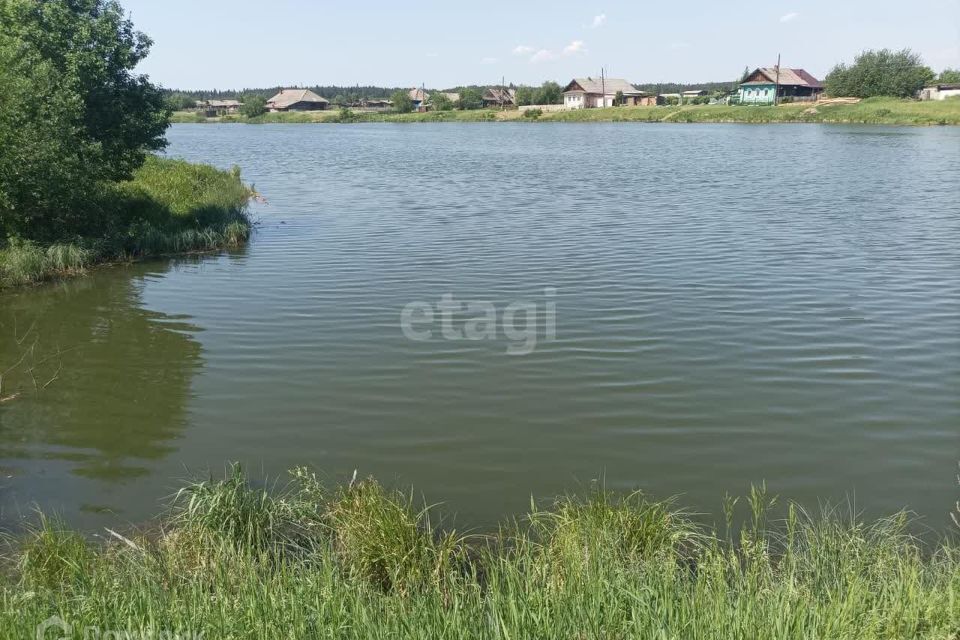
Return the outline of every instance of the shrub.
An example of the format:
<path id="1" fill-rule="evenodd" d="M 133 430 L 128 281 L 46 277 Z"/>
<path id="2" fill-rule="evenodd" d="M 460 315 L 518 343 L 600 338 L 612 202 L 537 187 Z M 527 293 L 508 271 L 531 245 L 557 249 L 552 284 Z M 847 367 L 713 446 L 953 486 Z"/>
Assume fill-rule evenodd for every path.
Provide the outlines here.
<path id="1" fill-rule="evenodd" d="M 408 113 L 413 111 L 413 103 L 407 91 L 401 90 L 397 90 L 392 94 L 390 99 L 393 105 L 394 112 L 402 113 Z"/>
<path id="2" fill-rule="evenodd" d="M 542 109 L 537 108 L 535 109 L 528 109 L 524 111 L 523 116 L 530 119 L 537 119 L 543 115 Z"/>
<path id="3" fill-rule="evenodd" d="M 826 77 L 824 83 L 826 92 L 831 96 L 847 96 L 865 98 L 876 96 L 913 97 L 927 84 L 933 80 L 935 75 L 931 69 L 924 64 L 920 55 L 908 49 L 895 52 L 888 49 L 873 51 L 865 51 L 858 55 L 852 65 L 838 64 Z"/>
<path id="4" fill-rule="evenodd" d="M 248 118 L 254 118 L 262 115 L 267 112 L 266 102 L 266 98 L 260 95 L 251 95 L 245 97 L 240 108 L 240 114 Z"/>

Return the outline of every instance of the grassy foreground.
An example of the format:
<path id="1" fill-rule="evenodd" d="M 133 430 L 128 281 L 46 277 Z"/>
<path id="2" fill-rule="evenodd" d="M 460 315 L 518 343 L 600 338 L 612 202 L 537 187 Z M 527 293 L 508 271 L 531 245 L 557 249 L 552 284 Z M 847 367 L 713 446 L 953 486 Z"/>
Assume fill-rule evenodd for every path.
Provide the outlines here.
<path id="1" fill-rule="evenodd" d="M 297 113 L 271 113 L 251 119 L 236 115 L 207 119 L 186 111 L 174 114 L 173 122 L 310 123 L 390 122 L 399 123 L 436 122 L 494 122 L 498 121 L 555 122 L 665 122 L 688 123 L 847 123 L 893 125 L 960 125 L 960 99 L 922 102 L 895 98 L 870 98 L 855 104 L 786 104 L 775 107 L 708 105 L 607 108 L 543 113 L 538 118 L 525 117 L 517 110 L 479 110 L 397 114 L 393 113 L 351 113 L 349 117 L 335 110 Z"/>
<path id="2" fill-rule="evenodd" d="M 239 169 L 228 173 L 209 166 L 150 156 L 129 182 L 106 186 L 101 198 L 89 204 L 90 234 L 43 246 L 34 242 L 0 238 L 0 289 L 32 284 L 49 279 L 78 273 L 96 263 L 208 250 L 242 244 L 249 237 L 250 223 L 245 212 L 246 204 L 254 192 L 240 180 Z"/>
<path id="3" fill-rule="evenodd" d="M 76 638 L 89 628 L 130 634 L 110 637 L 164 637 L 162 633 L 203 634 L 203 638 L 652 638 L 707 639 L 922 638 L 954 640 L 960 636 L 960 549 L 947 542 L 929 548 L 907 535 L 905 515 L 866 525 L 829 511 L 814 517 L 793 506 L 784 522 L 769 522 L 766 515 L 772 501 L 762 490 L 755 490 L 743 505 L 747 522 L 735 535 L 709 530 L 669 502 L 652 502 L 640 494 L 617 496 L 599 489 L 582 498 L 562 498 L 489 536 L 466 538 L 440 528 L 428 509 L 420 509 L 410 495 L 389 491 L 370 479 L 329 490 L 305 470 L 294 471 L 294 483 L 280 493 L 253 489 L 236 469 L 223 481 L 192 484 L 181 491 L 153 534 L 106 535 L 97 545 L 47 519 L 11 548 L 7 581 L 0 594 L 0 637 L 33 639 L 37 623 L 55 614 L 71 624 Z M 725 504 L 726 522 L 734 520 L 735 501 Z"/>

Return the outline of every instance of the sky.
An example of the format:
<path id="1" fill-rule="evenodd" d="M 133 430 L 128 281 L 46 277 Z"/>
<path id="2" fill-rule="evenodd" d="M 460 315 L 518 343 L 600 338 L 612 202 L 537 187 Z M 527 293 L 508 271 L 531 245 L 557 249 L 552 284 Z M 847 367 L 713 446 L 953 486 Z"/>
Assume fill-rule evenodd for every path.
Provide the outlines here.
<path id="1" fill-rule="evenodd" d="M 656 1 L 638 0 L 571 0 L 383 1 L 231 0 L 227 2 L 188 0 L 120 0 L 138 28 L 155 40 L 151 54 L 139 69 L 166 88 L 213 89 L 307 85 L 353 85 L 450 87 L 471 84 L 566 82 L 573 77 L 598 76 L 603 67 L 609 77 L 621 77 L 636 83 L 728 81 L 737 78 L 745 67 L 772 66 L 781 53 L 783 66 L 804 68 L 821 79 L 838 61 L 849 61 L 863 49 L 910 47 L 938 72 L 946 67 L 960 68 L 960 0 L 753 0 L 726 2 L 711 0 Z"/>

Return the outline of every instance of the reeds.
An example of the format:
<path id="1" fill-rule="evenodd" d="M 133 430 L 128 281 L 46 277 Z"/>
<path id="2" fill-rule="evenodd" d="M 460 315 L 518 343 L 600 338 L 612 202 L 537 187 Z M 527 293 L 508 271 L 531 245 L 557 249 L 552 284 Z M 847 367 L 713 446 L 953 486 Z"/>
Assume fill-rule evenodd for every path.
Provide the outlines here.
<path id="1" fill-rule="evenodd" d="M 960 552 L 947 540 L 928 546 L 911 536 L 903 514 L 867 525 L 836 509 L 812 515 L 793 505 L 784 521 L 769 521 L 771 500 L 761 488 L 751 493 L 746 514 L 736 514 L 730 501 L 730 522 L 742 517 L 746 524 L 722 537 L 691 514 L 638 493 L 622 496 L 599 488 L 583 496 L 567 496 L 503 526 L 496 535 L 466 538 L 437 527 L 435 510 L 419 506 L 411 494 L 389 490 L 369 479 L 330 489 L 301 469 L 290 486 L 268 490 L 251 486 L 236 467 L 222 480 L 191 484 L 179 493 L 157 531 L 97 542 L 87 540 L 47 519 L 11 547 L 8 580 L 0 595 L 0 637 L 32 637 L 37 623 L 56 613 L 75 626 L 157 633 L 167 630 L 202 632 L 206 638 L 757 638 L 908 638 L 955 639 L 960 631 Z"/>
<path id="2" fill-rule="evenodd" d="M 254 192 L 241 181 L 238 169 L 223 171 L 210 166 L 187 163 L 183 161 L 150 157 L 130 182 L 104 186 L 100 198 L 89 203 L 88 228 L 85 234 L 47 246 L 26 240 L 0 240 L 0 289 L 34 284 L 48 279 L 81 273 L 94 263 L 206 251 L 242 245 L 249 239 L 251 224 L 246 213 L 246 204 Z"/>

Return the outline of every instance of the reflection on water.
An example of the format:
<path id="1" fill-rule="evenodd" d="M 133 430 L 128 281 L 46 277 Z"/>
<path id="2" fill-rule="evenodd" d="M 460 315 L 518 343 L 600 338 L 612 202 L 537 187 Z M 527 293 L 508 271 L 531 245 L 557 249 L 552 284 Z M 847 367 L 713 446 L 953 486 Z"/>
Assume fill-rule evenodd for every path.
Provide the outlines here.
<path id="1" fill-rule="evenodd" d="M 160 275 L 167 269 L 151 264 L 104 270 L 89 277 L 4 296 L 0 316 L 0 366 L 11 369 L 4 382 L 5 396 L 18 395 L 0 406 L 0 453 L 7 478 L 3 497 L 8 511 L 35 496 L 19 482 L 24 476 L 57 468 L 83 478 L 107 483 L 146 474 L 150 462 L 171 452 L 186 425 L 185 404 L 193 376 L 202 366 L 201 348 L 194 336 L 199 329 L 186 317 L 173 317 L 143 308 L 142 291 L 146 280 Z M 64 495 L 71 495 L 73 480 L 60 485 Z"/>

